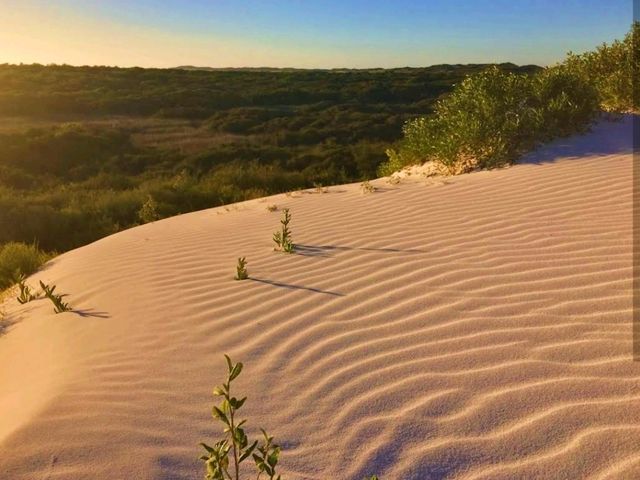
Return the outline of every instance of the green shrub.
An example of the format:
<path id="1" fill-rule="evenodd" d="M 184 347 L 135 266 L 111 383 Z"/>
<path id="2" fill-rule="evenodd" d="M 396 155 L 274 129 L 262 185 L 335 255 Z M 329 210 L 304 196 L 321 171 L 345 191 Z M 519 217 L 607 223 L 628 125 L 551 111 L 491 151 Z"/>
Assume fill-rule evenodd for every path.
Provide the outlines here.
<path id="1" fill-rule="evenodd" d="M 609 45 L 604 43 L 594 50 L 581 54 L 569 53 L 563 64 L 572 72 L 580 76 L 596 88 L 599 101 L 603 110 L 617 112 L 638 111 L 638 91 L 634 92 L 634 88 L 639 89 L 638 85 L 634 85 L 633 76 L 639 74 L 640 56 L 640 23 L 635 21 L 630 30 L 622 41 L 616 40 Z"/>
<path id="2" fill-rule="evenodd" d="M 380 174 L 387 175 L 407 165 L 433 160 L 448 174 L 461 173 L 476 168 L 490 168 L 507 164 L 540 142 L 549 140 L 557 136 L 566 135 L 586 128 L 597 112 L 597 96 L 593 88 L 583 78 L 560 66 L 547 69 L 533 76 L 503 72 L 496 67 L 466 78 L 451 94 L 437 102 L 434 115 L 410 120 L 405 123 L 403 130 L 404 136 L 397 150 L 388 150 L 389 161 L 381 167 Z"/>
<path id="3" fill-rule="evenodd" d="M 158 212 L 158 204 L 155 200 L 152 195 L 148 195 L 147 199 L 140 209 L 138 213 L 140 220 L 144 223 L 148 223 L 156 221 L 162 218 Z"/>
<path id="4" fill-rule="evenodd" d="M 42 264 L 48 260 L 48 255 L 38 249 L 36 245 L 32 245 L 16 242 L 10 242 L 0 248 L 0 289 L 6 288 L 17 282 L 21 276 L 27 276 L 35 272 Z"/>

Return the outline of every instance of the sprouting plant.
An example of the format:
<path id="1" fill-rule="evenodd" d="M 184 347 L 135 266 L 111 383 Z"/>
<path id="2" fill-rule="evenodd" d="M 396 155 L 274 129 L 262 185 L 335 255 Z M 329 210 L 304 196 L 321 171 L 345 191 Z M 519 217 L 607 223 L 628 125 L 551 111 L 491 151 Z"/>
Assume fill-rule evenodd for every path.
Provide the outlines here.
<path id="1" fill-rule="evenodd" d="M 231 385 L 241 372 L 244 366 L 241 362 L 234 364 L 229 357 L 225 355 L 228 368 L 227 380 L 221 386 L 217 386 L 213 391 L 214 396 L 223 398 L 221 404 L 212 408 L 212 416 L 224 424 L 224 438 L 211 446 L 205 443 L 199 443 L 207 452 L 199 458 L 205 463 L 207 480 L 240 480 L 240 465 L 256 451 L 253 457 L 258 472 L 256 480 L 264 473 L 268 475 L 270 480 L 281 480 L 281 476 L 276 474 L 276 467 L 281 448 L 273 443 L 273 439 L 263 429 L 264 443 L 257 448 L 258 444 L 257 440 L 250 444 L 243 426 L 247 420 L 239 421 L 237 416 L 240 408 L 244 405 L 246 398 L 238 399 L 231 394 Z"/>
<path id="2" fill-rule="evenodd" d="M 278 208 L 276 204 L 270 204 L 266 207 L 269 212 L 273 212 L 278 210 Z"/>
<path id="3" fill-rule="evenodd" d="M 17 297 L 17 301 L 21 304 L 25 304 L 37 298 L 37 296 L 25 282 L 25 275 L 20 275 L 17 280 L 17 282 L 20 292 L 19 296 Z"/>
<path id="4" fill-rule="evenodd" d="M 375 192 L 376 188 L 368 181 L 364 181 L 360 186 L 361 186 L 361 190 L 363 194 L 367 194 Z"/>
<path id="5" fill-rule="evenodd" d="M 321 193 L 319 194 L 328 193 L 329 191 L 329 187 L 324 186 L 320 183 L 315 182 L 314 185 L 315 193 Z"/>
<path id="6" fill-rule="evenodd" d="M 54 307 L 54 311 L 56 314 L 64 312 L 71 311 L 71 308 L 68 303 L 64 302 L 62 299 L 62 295 L 54 293 L 57 286 L 50 286 L 40 281 L 40 285 L 46 297 L 53 303 Z"/>
<path id="7" fill-rule="evenodd" d="M 269 436 L 265 430 L 261 429 L 264 439 L 264 443 L 257 448 L 258 453 L 253 453 L 253 458 L 259 471 L 257 478 L 258 480 L 263 472 L 268 475 L 270 480 L 274 479 L 279 480 L 281 479 L 281 475 L 276 476 L 276 466 L 278 462 L 281 449 L 279 446 L 273 443 L 273 437 Z"/>
<path id="8" fill-rule="evenodd" d="M 247 263 L 246 258 L 247 257 L 239 257 L 237 263 L 235 280 L 244 280 L 248 278 L 248 272 L 246 268 Z"/>
<path id="9" fill-rule="evenodd" d="M 291 236 L 291 232 L 289 228 L 289 224 L 291 220 L 291 215 L 289 209 L 283 209 L 283 216 L 281 220 L 281 230 L 274 233 L 273 235 L 273 239 L 276 244 L 276 250 L 280 250 L 287 253 L 293 253 L 294 249 L 294 245 Z"/>

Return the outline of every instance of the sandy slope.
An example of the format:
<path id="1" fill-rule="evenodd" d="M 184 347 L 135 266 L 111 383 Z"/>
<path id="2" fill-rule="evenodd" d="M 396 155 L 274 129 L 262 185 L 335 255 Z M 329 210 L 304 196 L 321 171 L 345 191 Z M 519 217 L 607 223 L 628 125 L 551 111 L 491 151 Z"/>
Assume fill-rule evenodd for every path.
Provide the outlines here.
<path id="1" fill-rule="evenodd" d="M 334 187 L 326 194 L 306 192 L 180 216 L 120 233 L 57 258 L 33 278 L 56 283 L 80 312 L 55 315 L 43 299 L 22 307 L 10 301 L 5 307 L 13 324 L 0 339 L 0 477 L 4 479 L 201 479 L 197 442 L 212 438 L 216 427 L 210 419 L 211 389 L 224 375 L 223 351 L 247 364 L 237 386 L 250 397 L 245 411 L 252 427 L 264 426 L 284 444 L 283 467 L 287 479 L 357 479 L 376 471 L 386 479 L 580 479 L 640 478 L 640 363 L 631 362 L 631 185 L 630 122 L 602 125 L 585 137 L 558 142 L 526 158 L 528 164 L 439 181 L 409 180 L 395 186 L 377 180 L 378 192 L 364 196 L 357 185 Z M 294 240 L 301 246 L 296 256 L 272 252 L 270 239 L 281 213 L 266 210 L 268 202 L 292 209 Z M 252 281 L 236 282 L 232 279 L 236 256 L 247 255 Z"/>

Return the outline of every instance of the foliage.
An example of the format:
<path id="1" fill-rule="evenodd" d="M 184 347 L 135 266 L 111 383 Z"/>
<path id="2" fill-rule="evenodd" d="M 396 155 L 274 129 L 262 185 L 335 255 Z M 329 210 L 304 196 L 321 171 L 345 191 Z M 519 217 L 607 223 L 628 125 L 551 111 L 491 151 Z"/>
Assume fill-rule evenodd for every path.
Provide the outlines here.
<path id="1" fill-rule="evenodd" d="M 248 279 L 248 272 L 246 266 L 247 264 L 246 257 L 239 257 L 237 261 L 236 272 L 235 280 L 243 280 Z"/>
<path id="2" fill-rule="evenodd" d="M 65 251 L 147 221 L 239 201 L 306 188 L 361 181 L 374 177 L 379 164 L 385 160 L 384 150 L 400 137 L 402 123 L 411 116 L 429 114 L 436 99 L 470 73 L 482 71 L 487 65 L 445 65 L 416 69 L 368 70 L 289 70 L 251 69 L 229 70 L 159 69 L 25 65 L 0 65 L 0 226 L 0 245 L 9 242 L 35 242 L 46 251 Z M 504 71 L 533 72 L 539 68 L 500 64 Z"/>
<path id="3" fill-rule="evenodd" d="M 258 447 L 258 440 L 250 443 L 244 428 L 245 420 L 239 420 L 237 416 L 247 397 L 239 399 L 231 394 L 231 384 L 240 374 L 243 368 L 243 363 L 234 364 L 229 357 L 225 354 L 228 370 L 226 382 L 214 389 L 213 395 L 222 398 L 221 405 L 213 407 L 212 412 L 213 418 L 224 424 L 224 438 L 211 446 L 205 443 L 200 444 L 207 452 L 199 458 L 205 463 L 207 480 L 240 480 L 241 464 L 252 455 L 258 472 L 257 479 L 264 473 L 271 479 L 281 480 L 281 476 L 276 474 L 276 467 L 279 459 L 280 447 L 273 443 L 273 439 L 261 428 L 264 439 L 262 444 Z"/>
<path id="4" fill-rule="evenodd" d="M 49 257 L 44 253 L 34 244 L 29 245 L 17 242 L 9 242 L 0 248 L 0 290 L 8 287 L 15 283 L 20 278 L 34 273 Z"/>
<path id="5" fill-rule="evenodd" d="M 364 181 L 366 182 L 361 183 L 360 188 L 361 186 L 361 192 L 364 194 L 368 194 L 373 193 L 376 191 L 376 187 L 375 187 L 368 181 Z"/>
<path id="6" fill-rule="evenodd" d="M 291 215 L 289 209 L 285 208 L 283 211 L 283 215 L 281 221 L 281 231 L 276 231 L 273 235 L 273 239 L 276 245 L 276 250 L 282 251 L 286 253 L 293 253 L 295 247 L 292 240 L 291 236 L 291 232 L 289 228 L 289 224 L 291 220 Z"/>
<path id="7" fill-rule="evenodd" d="M 145 223 L 153 222 L 161 218 L 158 212 L 158 204 L 151 195 L 147 195 L 147 199 L 143 205 L 138 213 L 140 220 Z"/>
<path id="8" fill-rule="evenodd" d="M 585 130 L 601 108 L 606 111 L 624 112 L 638 109 L 639 87 L 633 83 L 633 76 L 640 71 L 640 23 L 635 22 L 623 41 L 614 41 L 611 45 L 603 44 L 593 51 L 580 54 L 569 53 L 564 62 L 531 75 L 504 71 L 492 66 L 483 72 L 469 76 L 450 93 L 436 103 L 433 115 L 410 119 L 403 125 L 403 138 L 396 149 L 387 149 L 387 162 L 382 164 L 377 171 L 382 175 L 387 176 L 405 166 L 432 160 L 441 166 L 446 173 L 453 174 L 464 172 L 477 167 L 490 168 L 514 161 L 518 156 L 540 143 Z"/>
<path id="9" fill-rule="evenodd" d="M 577 54 L 570 52 L 564 62 L 567 69 L 580 76 L 595 87 L 603 110 L 617 112 L 637 111 L 639 107 L 638 102 L 640 97 L 637 90 L 640 86 L 634 83 L 633 79 L 640 71 L 640 22 L 634 22 L 631 28 L 622 41 L 616 40 L 609 45 L 605 42 L 593 51 Z"/>
<path id="10" fill-rule="evenodd" d="M 54 311 L 56 314 L 71 311 L 72 309 L 69 304 L 63 301 L 63 295 L 55 293 L 56 285 L 50 286 L 40 281 L 40 285 L 46 297 L 53 303 L 54 307 Z"/>
<path id="11" fill-rule="evenodd" d="M 531 76 L 503 72 L 496 68 L 491 68 L 481 73 L 467 78 L 454 89 L 452 93 L 436 103 L 434 116 L 411 119 L 403 127 L 404 136 L 397 150 L 389 150 L 389 163 L 381 168 L 380 172 L 387 175 L 399 167 L 431 160 L 436 162 L 449 174 L 457 174 L 476 168 L 492 168 L 514 161 L 520 154 L 534 147 L 537 143 L 585 129 L 597 113 L 597 101 L 593 87 L 564 67 L 556 67 Z"/>
<path id="12" fill-rule="evenodd" d="M 17 280 L 18 287 L 20 292 L 16 300 L 21 304 L 25 304 L 33 300 L 37 299 L 37 296 L 25 282 L 25 276 L 21 274 Z"/>

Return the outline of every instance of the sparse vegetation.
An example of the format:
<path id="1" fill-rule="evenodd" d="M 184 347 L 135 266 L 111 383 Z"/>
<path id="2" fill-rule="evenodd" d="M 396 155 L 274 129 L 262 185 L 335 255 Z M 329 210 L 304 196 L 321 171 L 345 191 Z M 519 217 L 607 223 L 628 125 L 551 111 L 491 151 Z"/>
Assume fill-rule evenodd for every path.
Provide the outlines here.
<path id="1" fill-rule="evenodd" d="M 282 251 L 286 253 L 293 253 L 295 247 L 294 246 L 291 236 L 291 232 L 289 228 L 289 224 L 291 220 L 291 216 L 290 212 L 288 208 L 283 209 L 283 215 L 281 221 L 281 231 L 276 231 L 273 235 L 273 240 L 276 245 L 276 250 Z"/>
<path id="2" fill-rule="evenodd" d="M 278 210 L 278 209 L 277 205 L 273 204 L 270 204 L 266 207 L 269 212 L 273 212 Z"/>
<path id="3" fill-rule="evenodd" d="M 243 280 L 248 279 L 248 272 L 246 266 L 247 264 L 246 257 L 239 257 L 237 261 L 236 272 L 235 280 Z"/>
<path id="4" fill-rule="evenodd" d="M 19 290 L 19 294 L 16 300 L 21 304 L 25 304 L 29 302 L 38 298 L 37 294 L 35 294 L 32 290 L 25 282 L 25 277 L 22 273 L 17 280 Z"/>
<path id="5" fill-rule="evenodd" d="M 361 191 L 363 194 L 367 194 L 374 193 L 376 189 L 369 181 L 364 181 L 366 182 L 361 183 L 360 188 L 361 186 Z"/>
<path id="6" fill-rule="evenodd" d="M 7 288 L 16 283 L 21 276 L 27 276 L 35 272 L 42 264 L 48 260 L 49 256 L 43 252 L 34 244 L 31 245 L 18 242 L 9 242 L 0 248 L 0 290 Z"/>
<path id="7" fill-rule="evenodd" d="M 54 311 L 56 314 L 71 311 L 72 309 L 69 304 L 63 301 L 63 295 L 55 293 L 56 285 L 50 286 L 40 281 L 40 286 L 43 291 L 45 296 L 53 303 L 54 307 Z"/>
<path id="8" fill-rule="evenodd" d="M 229 357 L 225 355 L 228 369 L 226 382 L 214 389 L 213 395 L 222 399 L 220 406 L 214 406 L 212 410 L 213 418 L 224 424 L 223 433 L 223 438 L 211 446 L 205 443 L 199 444 L 204 448 L 206 453 L 199 458 L 205 463 L 206 473 L 204 477 L 208 480 L 241 480 L 241 464 L 249 458 L 253 458 L 257 472 L 256 480 L 260 478 L 263 473 L 271 480 L 281 480 L 281 476 L 277 474 L 276 469 L 281 451 L 280 447 L 273 442 L 273 438 L 262 429 L 263 439 L 262 444 L 258 446 L 258 440 L 250 443 L 244 427 L 246 420 L 241 420 L 236 416 L 248 397 L 239 399 L 231 394 L 232 383 L 242 372 L 243 366 L 241 362 L 234 364 Z"/>

